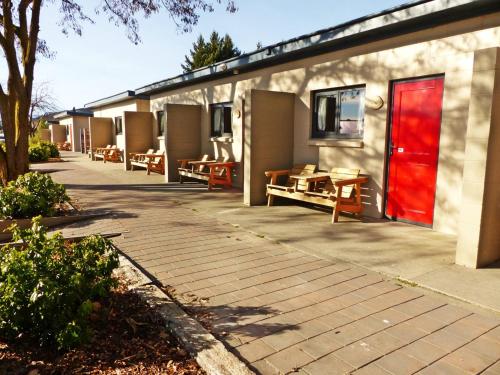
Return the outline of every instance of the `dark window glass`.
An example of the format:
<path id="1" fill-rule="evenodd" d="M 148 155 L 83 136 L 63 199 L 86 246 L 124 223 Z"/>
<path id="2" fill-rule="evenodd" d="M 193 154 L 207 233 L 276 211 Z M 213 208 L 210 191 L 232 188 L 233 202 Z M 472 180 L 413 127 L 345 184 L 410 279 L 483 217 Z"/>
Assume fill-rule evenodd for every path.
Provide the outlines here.
<path id="1" fill-rule="evenodd" d="M 165 133 L 165 120 L 164 111 L 158 111 L 157 114 L 157 122 L 158 136 L 163 136 Z"/>
<path id="2" fill-rule="evenodd" d="M 329 90 L 314 93 L 314 106 L 312 138 L 362 138 L 364 127 L 364 107 L 365 87 L 359 87 L 357 88 L 350 88 Z"/>
<path id="3" fill-rule="evenodd" d="M 215 104 L 211 105 L 211 136 L 215 137 L 224 136 L 232 136 L 232 104 L 228 103 L 224 103 L 222 104 Z"/>
<path id="4" fill-rule="evenodd" d="M 123 132 L 122 118 L 120 115 L 119 117 L 115 117 L 115 133 L 116 135 L 120 135 L 124 133 Z"/>

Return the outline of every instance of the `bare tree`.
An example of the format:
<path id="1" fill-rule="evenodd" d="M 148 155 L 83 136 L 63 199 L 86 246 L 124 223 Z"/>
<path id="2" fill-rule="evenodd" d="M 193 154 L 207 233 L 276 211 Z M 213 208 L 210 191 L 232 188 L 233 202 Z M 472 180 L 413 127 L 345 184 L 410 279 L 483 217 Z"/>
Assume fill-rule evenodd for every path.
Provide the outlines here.
<path id="1" fill-rule="evenodd" d="M 40 84 L 36 85 L 33 90 L 32 98 L 31 102 L 29 115 L 30 131 L 30 136 L 33 136 L 37 131 L 40 125 L 47 120 L 49 116 L 58 110 L 57 100 L 55 98 L 52 94 L 50 90 L 49 84 L 46 82 L 41 82 Z"/>
<path id="2" fill-rule="evenodd" d="M 0 112 L 5 138 L 6 152 L 0 147 L 0 176 L 3 182 L 14 179 L 19 175 L 28 171 L 28 140 L 30 132 L 30 113 L 33 90 L 34 71 L 37 55 L 51 56 L 51 53 L 46 42 L 39 38 L 40 18 L 48 2 L 57 6 L 61 15 L 60 25 L 64 34 L 72 30 L 80 36 L 83 22 L 94 22 L 82 9 L 83 0 L 0 0 L 0 45 L 3 51 L 3 59 L 5 63 L 0 66 L 8 71 L 6 85 L 0 84 Z M 125 26 L 129 39 L 135 43 L 139 42 L 139 18 L 148 17 L 162 10 L 166 11 L 180 29 L 190 31 L 193 25 L 197 24 L 201 13 L 213 11 L 214 7 L 211 0 L 102 0 L 95 9 L 96 13 L 106 15 L 111 22 Z M 212 0 L 217 3 L 225 2 L 227 11 L 232 12 L 236 10 L 234 0 Z"/>

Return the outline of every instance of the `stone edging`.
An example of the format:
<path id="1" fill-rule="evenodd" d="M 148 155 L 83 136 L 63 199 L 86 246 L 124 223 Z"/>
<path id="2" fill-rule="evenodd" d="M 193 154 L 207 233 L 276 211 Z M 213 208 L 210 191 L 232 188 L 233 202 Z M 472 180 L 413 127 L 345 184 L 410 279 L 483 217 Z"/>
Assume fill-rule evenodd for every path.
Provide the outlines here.
<path id="1" fill-rule="evenodd" d="M 195 319 L 186 314 L 170 297 L 159 288 L 153 284 L 151 280 L 128 259 L 120 254 L 120 268 L 118 272 L 122 273 L 131 282 L 129 289 L 135 292 L 150 306 L 155 308 L 164 320 L 171 331 L 181 343 L 190 353 L 204 371 L 210 375 L 256 375 L 248 367 L 233 354 L 218 340 Z"/>

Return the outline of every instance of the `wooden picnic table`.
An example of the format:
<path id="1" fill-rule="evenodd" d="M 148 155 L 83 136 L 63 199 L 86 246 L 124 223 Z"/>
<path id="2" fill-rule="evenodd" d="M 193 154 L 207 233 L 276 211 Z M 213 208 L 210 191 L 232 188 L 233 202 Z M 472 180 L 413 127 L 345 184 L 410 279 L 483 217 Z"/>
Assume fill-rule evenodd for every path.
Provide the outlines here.
<path id="1" fill-rule="evenodd" d="M 202 165 L 210 163 L 214 163 L 217 161 L 215 160 L 210 160 L 202 161 L 198 160 L 194 160 L 192 161 L 188 161 L 188 164 L 190 164 L 194 166 L 198 165 Z"/>
<path id="2" fill-rule="evenodd" d="M 325 181 L 330 178 L 330 174 L 326 172 L 317 172 L 313 173 L 305 174 L 289 175 L 290 179 L 294 180 L 294 190 L 299 192 L 299 184 L 306 187 L 305 191 L 311 191 L 313 186 L 318 182 Z"/>

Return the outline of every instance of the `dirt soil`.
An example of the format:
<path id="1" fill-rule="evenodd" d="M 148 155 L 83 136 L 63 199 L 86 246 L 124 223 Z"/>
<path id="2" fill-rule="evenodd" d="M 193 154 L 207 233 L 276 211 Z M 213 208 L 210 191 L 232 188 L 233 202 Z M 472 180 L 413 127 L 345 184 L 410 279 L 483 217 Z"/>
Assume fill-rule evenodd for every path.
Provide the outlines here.
<path id="1" fill-rule="evenodd" d="M 128 290 L 123 284 L 107 300 L 102 302 L 98 313 L 93 315 L 91 325 L 94 332 L 91 341 L 79 348 L 63 353 L 47 348 L 41 348 L 22 337 L 13 342 L 6 342 L 0 338 L 0 375 L 8 375 L 27 374 L 31 375 L 54 374 L 152 374 L 201 375 L 205 373 L 166 329 L 160 317 L 134 293 Z"/>

